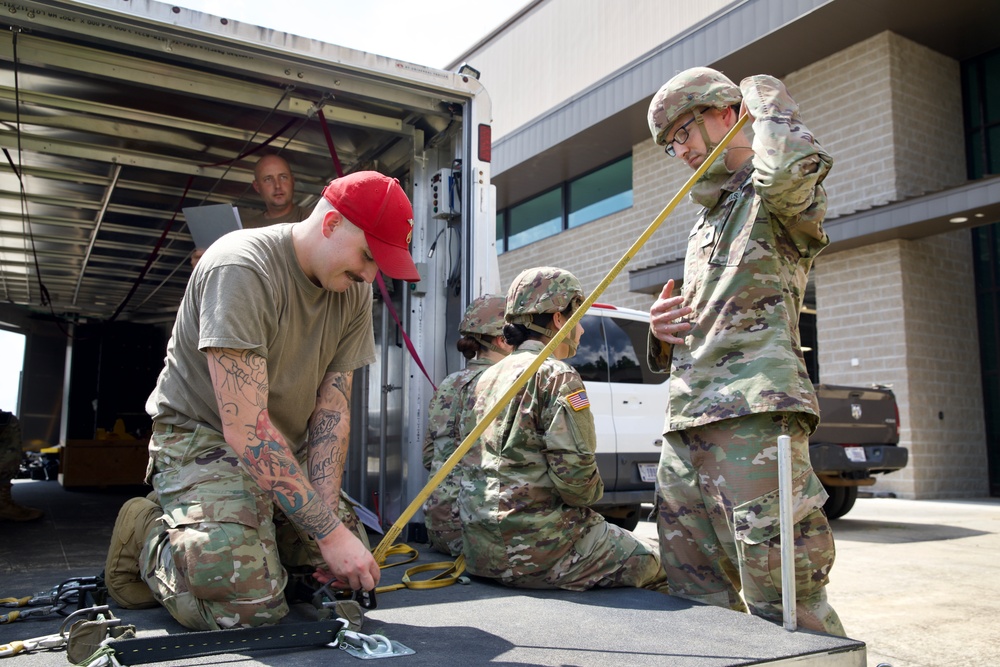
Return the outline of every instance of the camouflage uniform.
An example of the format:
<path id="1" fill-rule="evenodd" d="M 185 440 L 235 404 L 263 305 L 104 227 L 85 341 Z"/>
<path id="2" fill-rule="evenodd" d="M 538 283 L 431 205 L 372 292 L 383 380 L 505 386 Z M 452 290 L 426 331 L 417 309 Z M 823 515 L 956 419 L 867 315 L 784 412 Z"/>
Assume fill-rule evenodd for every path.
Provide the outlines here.
<path id="1" fill-rule="evenodd" d="M 423 465 L 433 476 L 477 423 L 472 408 L 476 400 L 475 385 L 481 373 L 494 363 L 490 358 L 477 358 L 469 360 L 467 368 L 446 376 L 437 389 L 428 407 L 428 428 L 423 445 Z M 463 468 L 476 465 L 470 451 L 432 492 L 423 506 L 425 523 L 430 544 L 437 551 L 454 556 L 462 554 L 462 526 L 456 502 L 463 474 Z M 487 295 L 474 300 L 466 310 L 459 328 L 460 335 L 475 337 L 480 343 L 498 349 L 481 336 L 501 336 L 504 322 L 504 297 Z"/>
<path id="2" fill-rule="evenodd" d="M 15 415 L 6 411 L 0 411 L 0 484 L 8 485 L 17 476 L 23 456 L 22 432 L 19 421 Z"/>
<path id="3" fill-rule="evenodd" d="M 21 429 L 19 420 L 14 414 L 6 411 L 0 411 L 0 520 L 21 521 L 27 521 L 36 520 L 44 514 L 40 509 L 25 507 L 15 503 L 12 497 L 12 481 L 17 476 L 24 455 Z"/>
<path id="4" fill-rule="evenodd" d="M 204 630 L 277 623 L 289 610 L 284 589 L 290 574 L 311 573 L 324 561 L 314 540 L 298 532 L 274 502 L 274 497 L 256 482 L 222 433 L 222 419 L 203 350 L 214 345 L 257 350 L 267 359 L 269 388 L 268 413 L 273 425 L 285 436 L 301 471 L 308 471 L 310 421 L 319 385 L 326 373 L 350 371 L 374 359 L 370 285 L 358 282 L 342 293 L 324 290 L 304 278 L 292 245 L 292 223 L 238 232 L 216 241 L 199 261 L 186 290 L 168 346 L 167 363 L 146 406 L 156 426 L 149 445 L 150 463 L 147 474 L 163 512 L 155 530 L 146 531 L 139 559 L 140 575 L 157 599 L 185 628 Z M 365 542 L 348 503 L 341 497 L 337 516 Z"/>
<path id="5" fill-rule="evenodd" d="M 649 364 L 653 370 L 672 373 L 663 447 L 658 473 L 658 530 L 663 561 L 673 594 L 737 609 L 744 609 L 778 622 L 782 618 L 779 559 L 776 445 L 779 434 L 792 435 L 797 605 L 802 626 L 843 635 L 839 619 L 826 600 L 825 587 L 835 554 L 832 533 L 822 508 L 827 496 L 809 463 L 808 438 L 818 420 L 818 405 L 800 348 L 798 321 L 811 263 L 829 241 L 822 227 L 827 200 L 821 183 L 833 162 L 799 120 L 798 109 L 781 82 L 769 76 L 747 77 L 738 89 L 719 72 L 698 67 L 672 78 L 653 98 L 648 118 L 656 143 L 666 144 L 665 132 L 683 113 L 710 106 L 724 107 L 744 101 L 753 119 L 753 158 L 731 173 L 721 157 L 692 190 L 692 198 L 706 208 L 689 236 L 682 294 L 692 313 L 684 345 L 672 346 L 649 336 Z"/>
<path id="6" fill-rule="evenodd" d="M 160 462 L 151 480 L 163 512 L 160 529 L 148 534 L 140 556 L 141 575 L 157 599 L 179 622 L 191 629 L 205 630 L 276 623 L 289 612 L 285 592 L 289 571 L 308 575 L 325 563 L 314 540 L 298 530 L 273 503 L 269 494 L 250 478 L 222 434 L 207 427 L 198 427 L 192 432 L 156 434 L 150 444 L 152 457 Z M 367 537 L 348 501 L 342 495 L 337 517 L 367 544 Z M 297 453 L 300 465 L 305 466 L 308 450 Z"/>
<path id="7" fill-rule="evenodd" d="M 480 466 L 466 470 L 458 500 L 464 528 L 464 551 L 469 572 L 496 579 L 508 586 L 528 588 L 584 590 L 596 587 L 634 586 L 665 590 L 665 579 L 655 548 L 607 521 L 589 506 L 602 496 L 604 487 L 595 461 L 596 433 L 583 382 L 576 370 L 561 360 L 548 358 L 485 431 L 479 443 Z M 507 322 L 527 324 L 531 313 L 554 313 L 583 301 L 581 284 L 567 271 L 545 267 L 526 271 L 514 281 L 507 295 Z M 481 419 L 540 353 L 544 343 L 528 339 L 509 356 L 484 371 L 477 386 L 476 416 Z"/>

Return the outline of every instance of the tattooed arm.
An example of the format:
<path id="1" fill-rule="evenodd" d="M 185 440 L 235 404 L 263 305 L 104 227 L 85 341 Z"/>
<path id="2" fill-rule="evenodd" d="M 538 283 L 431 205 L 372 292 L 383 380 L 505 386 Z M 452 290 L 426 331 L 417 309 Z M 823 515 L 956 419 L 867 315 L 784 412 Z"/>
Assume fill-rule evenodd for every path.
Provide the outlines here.
<path id="1" fill-rule="evenodd" d="M 330 372 L 325 375 L 317 392 L 316 407 L 310 419 L 308 451 L 309 479 L 316 490 L 334 511 L 339 506 L 343 475 L 346 464 L 350 429 L 350 397 L 354 372 Z"/>
<path id="2" fill-rule="evenodd" d="M 267 409 L 269 389 L 266 359 L 252 351 L 210 348 L 206 352 L 225 439 L 233 448 L 251 477 L 279 505 L 290 520 L 315 537 L 332 576 L 354 589 L 372 590 L 379 580 L 379 569 L 369 551 L 338 519 L 333 509 L 311 483 L 299 466 L 285 438 L 272 424 Z M 339 475 L 336 488 L 339 493 Z"/>

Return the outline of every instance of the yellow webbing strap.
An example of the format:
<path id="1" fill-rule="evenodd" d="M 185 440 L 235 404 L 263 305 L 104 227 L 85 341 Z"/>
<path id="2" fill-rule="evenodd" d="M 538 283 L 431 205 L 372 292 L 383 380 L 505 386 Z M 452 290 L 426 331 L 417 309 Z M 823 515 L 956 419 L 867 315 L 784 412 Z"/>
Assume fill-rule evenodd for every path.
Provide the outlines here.
<path id="1" fill-rule="evenodd" d="M 5 607 L 20 607 L 27 606 L 32 599 L 32 596 L 26 596 L 21 598 L 15 598 L 11 597 L 5 598 L 0 598 L 0 606 Z"/>
<path id="2" fill-rule="evenodd" d="M 464 555 L 459 555 L 455 561 L 445 561 L 420 565 L 409 568 L 404 572 L 401 584 L 389 585 L 376 588 L 376 594 L 407 588 L 412 589 L 430 589 L 439 588 L 453 584 L 465 570 L 465 560 Z M 440 573 L 428 579 L 414 580 L 412 575 L 441 570 Z"/>
<path id="3" fill-rule="evenodd" d="M 500 412 L 516 395 L 569 333 L 575 330 L 576 325 L 591 306 L 645 244 L 666 218 L 683 199 L 699 179 L 721 154 L 747 121 L 748 116 L 743 115 L 670 201 L 614 266 L 575 312 L 508 389 L 494 404 L 482 419 L 463 440 L 396 520 L 373 551 L 373 555 L 377 563 L 382 564 L 407 522 L 413 517 L 433 491 L 452 470 Z"/>

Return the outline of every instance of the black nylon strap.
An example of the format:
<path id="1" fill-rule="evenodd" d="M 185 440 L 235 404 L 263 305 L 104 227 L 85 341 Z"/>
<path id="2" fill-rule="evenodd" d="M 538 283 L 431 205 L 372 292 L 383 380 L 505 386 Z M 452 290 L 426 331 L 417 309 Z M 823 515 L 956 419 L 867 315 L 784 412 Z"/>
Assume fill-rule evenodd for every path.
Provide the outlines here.
<path id="1" fill-rule="evenodd" d="M 122 640 L 108 643 L 114 649 L 117 659 L 124 665 L 135 665 L 227 653 L 241 653 L 254 650 L 299 648 L 322 646 L 334 641 L 345 624 L 337 619 L 301 623 L 176 634 Z"/>

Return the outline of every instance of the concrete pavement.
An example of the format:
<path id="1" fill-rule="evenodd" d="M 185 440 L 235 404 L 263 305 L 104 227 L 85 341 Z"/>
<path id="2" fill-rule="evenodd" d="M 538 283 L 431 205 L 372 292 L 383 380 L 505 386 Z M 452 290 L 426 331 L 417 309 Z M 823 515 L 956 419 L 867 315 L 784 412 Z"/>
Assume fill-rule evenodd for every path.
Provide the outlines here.
<path id="1" fill-rule="evenodd" d="M 866 642 L 870 667 L 886 662 L 894 667 L 982 667 L 1000 665 L 1000 499 L 937 501 L 921 501 L 879 498 L 860 498 L 851 513 L 833 523 L 838 558 L 832 570 L 828 596 L 840 615 L 850 637 Z"/>
<path id="2" fill-rule="evenodd" d="M 829 598 L 841 618 L 850 637 L 866 642 L 869 667 L 887 664 L 896 667 L 993 667 L 1000 664 L 1000 499 L 925 501 L 879 498 L 859 498 L 852 512 L 833 523 L 838 554 L 828 589 Z M 636 532 L 655 537 L 655 525 L 644 521 Z"/>

